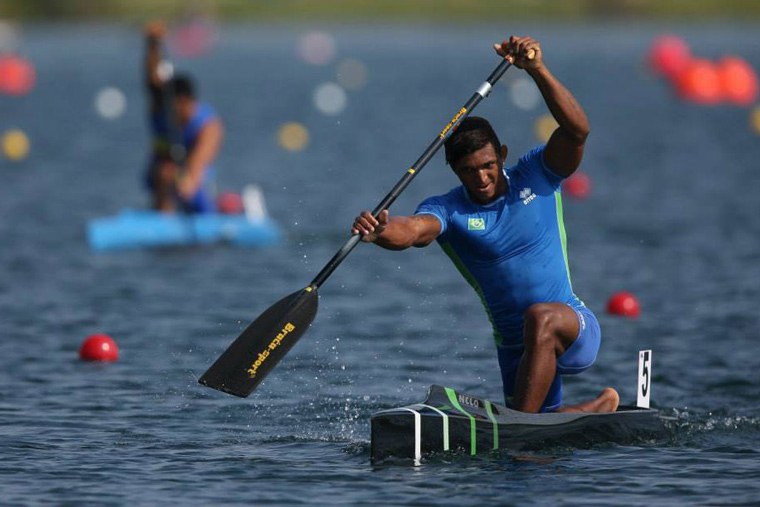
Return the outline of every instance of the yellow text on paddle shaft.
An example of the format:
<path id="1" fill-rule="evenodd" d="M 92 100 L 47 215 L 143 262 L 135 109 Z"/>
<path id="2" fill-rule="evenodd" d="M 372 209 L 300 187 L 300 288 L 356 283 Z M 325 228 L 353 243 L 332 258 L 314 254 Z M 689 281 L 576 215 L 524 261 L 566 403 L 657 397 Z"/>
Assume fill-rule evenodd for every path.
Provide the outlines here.
<path id="1" fill-rule="evenodd" d="M 259 368 L 272 352 L 279 347 L 283 339 L 297 327 L 289 321 L 263 351 L 259 353 L 256 360 L 247 371 L 250 378 L 255 378 Z"/>
<path id="2" fill-rule="evenodd" d="M 457 113 L 448 124 L 441 132 L 439 135 L 439 138 L 443 139 L 446 135 L 448 131 L 452 128 L 467 111 L 467 109 L 463 107 Z"/>

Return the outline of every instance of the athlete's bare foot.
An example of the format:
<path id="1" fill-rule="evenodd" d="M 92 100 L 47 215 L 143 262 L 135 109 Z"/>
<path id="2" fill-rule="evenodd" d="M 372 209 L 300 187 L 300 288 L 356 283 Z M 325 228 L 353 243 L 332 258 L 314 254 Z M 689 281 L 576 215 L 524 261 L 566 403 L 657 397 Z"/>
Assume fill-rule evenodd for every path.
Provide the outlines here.
<path id="1" fill-rule="evenodd" d="M 619 396 L 616 390 L 608 386 L 607 388 L 603 389 L 597 398 L 593 400 L 575 405 L 560 407 L 556 412 L 593 412 L 597 413 L 610 412 L 614 412 L 617 408 L 619 404 Z"/>

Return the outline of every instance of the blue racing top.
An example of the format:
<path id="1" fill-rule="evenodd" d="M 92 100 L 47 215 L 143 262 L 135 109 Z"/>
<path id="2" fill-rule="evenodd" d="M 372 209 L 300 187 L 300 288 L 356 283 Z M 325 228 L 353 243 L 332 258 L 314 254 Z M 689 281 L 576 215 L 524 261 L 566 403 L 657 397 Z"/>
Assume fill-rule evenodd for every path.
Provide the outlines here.
<path id="1" fill-rule="evenodd" d="M 216 207 L 213 196 L 214 192 L 213 188 L 216 175 L 216 168 L 212 165 L 205 168 L 201 185 L 197 193 L 188 201 L 182 201 L 183 208 L 187 211 L 200 213 L 213 212 Z M 198 103 L 195 111 L 189 122 L 181 130 L 181 140 L 186 152 L 189 153 L 194 147 L 197 142 L 201 129 L 209 122 L 217 118 L 217 114 L 213 107 L 205 103 Z M 151 119 L 151 124 L 153 135 L 153 158 L 151 162 L 151 166 L 161 159 L 169 158 L 170 136 L 169 120 L 163 112 L 154 113 Z M 152 189 L 152 167 L 149 167 L 146 179 L 148 187 Z"/>
<path id="2" fill-rule="evenodd" d="M 456 187 L 446 194 L 425 199 L 417 208 L 415 214 L 430 214 L 438 218 L 441 224 L 441 231 L 436 240 L 481 298 L 494 329 L 494 335 L 497 345 L 508 348 L 522 346 L 523 338 L 523 314 L 530 305 L 541 302 L 565 303 L 579 309 L 585 305 L 573 292 L 568 268 L 560 186 L 562 178 L 551 171 L 543 162 L 544 145 L 534 149 L 505 171 L 508 182 L 508 192 L 492 203 L 482 205 L 472 201 L 464 186 Z"/>

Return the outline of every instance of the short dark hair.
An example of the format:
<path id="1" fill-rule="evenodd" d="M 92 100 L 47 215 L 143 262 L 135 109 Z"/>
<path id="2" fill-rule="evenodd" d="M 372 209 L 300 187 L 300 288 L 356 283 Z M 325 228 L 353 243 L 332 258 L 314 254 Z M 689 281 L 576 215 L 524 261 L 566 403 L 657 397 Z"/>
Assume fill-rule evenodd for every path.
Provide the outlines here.
<path id="1" fill-rule="evenodd" d="M 464 119 L 445 143 L 445 156 L 447 164 L 452 165 L 462 158 L 479 150 L 488 144 L 492 144 L 496 153 L 499 153 L 501 144 L 494 130 L 489 122 L 484 118 L 475 116 L 471 116 Z"/>
<path id="2" fill-rule="evenodd" d="M 188 74 L 177 74 L 170 80 L 170 85 L 172 92 L 175 97 L 184 97 L 193 99 L 196 98 L 194 81 Z"/>

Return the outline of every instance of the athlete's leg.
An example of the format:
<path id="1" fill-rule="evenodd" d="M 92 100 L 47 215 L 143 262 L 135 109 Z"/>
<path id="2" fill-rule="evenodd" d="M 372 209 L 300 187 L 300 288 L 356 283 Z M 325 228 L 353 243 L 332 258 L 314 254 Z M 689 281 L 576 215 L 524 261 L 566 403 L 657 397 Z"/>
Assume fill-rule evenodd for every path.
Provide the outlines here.
<path id="1" fill-rule="evenodd" d="M 153 190 L 153 195 L 154 209 L 161 211 L 168 212 L 175 211 L 176 207 L 175 196 L 175 191 L 177 172 L 177 166 L 168 160 L 163 162 L 159 162 L 154 171 Z"/>
<path id="2" fill-rule="evenodd" d="M 579 335 L 580 325 L 575 311 L 567 305 L 558 303 L 541 303 L 530 306 L 525 314 L 524 342 L 525 350 L 518 370 L 513 404 L 517 410 L 534 413 L 540 410 L 557 372 L 557 357 L 563 354 Z"/>

